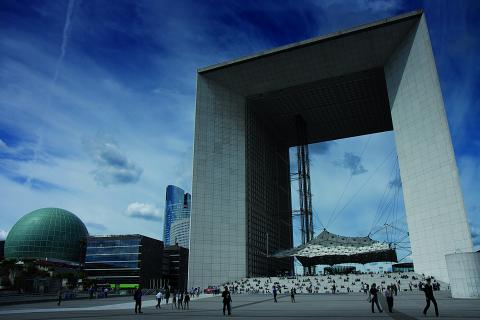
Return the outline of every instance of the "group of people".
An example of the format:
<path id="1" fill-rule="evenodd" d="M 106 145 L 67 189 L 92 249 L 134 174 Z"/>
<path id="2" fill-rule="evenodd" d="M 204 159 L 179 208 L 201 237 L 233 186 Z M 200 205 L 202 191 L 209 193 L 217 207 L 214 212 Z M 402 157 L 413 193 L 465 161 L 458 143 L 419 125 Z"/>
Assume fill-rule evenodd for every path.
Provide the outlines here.
<path id="1" fill-rule="evenodd" d="M 435 314 L 438 318 L 439 314 L 437 303 L 433 294 L 433 289 L 430 278 L 427 278 L 426 282 L 423 286 L 422 291 L 424 291 L 425 296 L 426 300 L 426 305 L 423 311 L 423 313 L 425 316 L 432 302 L 435 309 Z M 389 311 L 391 314 L 393 311 L 394 297 L 397 293 L 397 288 L 396 284 L 392 284 L 387 286 L 384 293 Z M 378 290 L 374 282 L 369 289 L 369 295 L 368 300 L 371 304 L 371 310 L 374 314 L 374 305 L 376 305 L 377 309 L 380 313 L 383 311 L 379 304 L 378 299 Z"/>
<path id="2" fill-rule="evenodd" d="M 177 309 L 189 309 L 190 296 L 189 292 L 185 290 L 184 292 L 180 291 L 175 292 L 173 293 L 172 304 L 172 309 L 176 308 Z M 168 304 L 168 299 L 166 299 L 166 304 Z M 160 305 L 160 300 L 158 303 L 159 307 Z"/>
<path id="3" fill-rule="evenodd" d="M 93 299 L 95 294 L 97 294 L 96 298 L 107 298 L 110 291 L 108 287 L 105 287 L 97 288 L 92 285 L 88 288 L 89 299 Z"/>
<path id="4" fill-rule="evenodd" d="M 171 293 L 168 288 L 164 290 L 159 290 L 156 295 L 157 304 L 155 305 L 156 309 L 161 309 L 161 303 L 164 298 L 165 300 L 165 304 L 168 305 L 171 294 L 172 296 L 172 309 L 176 308 L 177 309 L 189 309 L 190 294 L 187 290 L 183 291 L 177 290 L 179 291 L 172 291 Z M 143 313 L 141 310 L 143 293 L 140 287 L 136 289 L 133 296 L 135 303 L 135 313 Z"/>

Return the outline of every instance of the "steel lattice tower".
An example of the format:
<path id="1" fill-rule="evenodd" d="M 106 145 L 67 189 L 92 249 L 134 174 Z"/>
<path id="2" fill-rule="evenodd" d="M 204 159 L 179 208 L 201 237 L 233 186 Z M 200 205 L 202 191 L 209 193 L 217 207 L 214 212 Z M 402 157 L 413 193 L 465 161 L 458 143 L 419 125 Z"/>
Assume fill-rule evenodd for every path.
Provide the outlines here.
<path id="1" fill-rule="evenodd" d="M 309 155 L 308 140 L 306 124 L 301 115 L 297 115 L 296 117 L 297 139 L 298 137 L 297 156 L 298 179 L 299 187 L 299 194 L 300 216 L 301 224 L 302 244 L 305 244 L 313 239 L 313 217 L 311 189 L 310 174 L 310 166 Z M 315 274 L 315 266 L 312 267 L 304 267 L 304 275 L 309 274 Z"/>

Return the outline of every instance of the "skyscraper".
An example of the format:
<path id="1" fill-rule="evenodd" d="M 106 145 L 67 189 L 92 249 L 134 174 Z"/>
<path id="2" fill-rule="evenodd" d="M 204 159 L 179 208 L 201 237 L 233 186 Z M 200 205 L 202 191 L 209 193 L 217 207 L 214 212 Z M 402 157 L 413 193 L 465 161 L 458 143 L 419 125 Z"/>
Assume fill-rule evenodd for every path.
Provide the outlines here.
<path id="1" fill-rule="evenodd" d="M 188 247 L 189 240 L 191 200 L 191 196 L 189 193 L 185 193 L 183 189 L 172 185 L 168 185 L 166 191 L 165 219 L 164 222 L 164 241 L 165 245 L 173 245 L 177 243 L 183 247 Z"/>

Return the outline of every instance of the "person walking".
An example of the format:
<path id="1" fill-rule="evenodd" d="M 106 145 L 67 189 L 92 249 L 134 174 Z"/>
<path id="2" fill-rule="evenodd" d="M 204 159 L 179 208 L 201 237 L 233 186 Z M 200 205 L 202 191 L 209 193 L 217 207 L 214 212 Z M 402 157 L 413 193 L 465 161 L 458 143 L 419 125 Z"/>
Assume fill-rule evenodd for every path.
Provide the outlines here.
<path id="1" fill-rule="evenodd" d="M 180 289 L 177 295 L 177 305 L 178 309 L 183 309 L 183 291 L 180 291 Z"/>
<path id="2" fill-rule="evenodd" d="M 291 302 L 294 303 L 295 303 L 295 292 L 293 288 L 290 290 Z"/>
<path id="3" fill-rule="evenodd" d="M 173 291 L 172 294 L 172 310 L 174 307 L 177 308 L 177 295 L 175 291 Z"/>
<path id="4" fill-rule="evenodd" d="M 381 314 L 383 311 L 378 302 L 378 290 L 375 283 L 373 283 L 370 288 L 370 294 L 369 299 L 371 303 L 371 307 L 372 313 L 376 313 L 374 311 L 374 304 L 376 304 L 377 308 L 377 309 Z"/>
<path id="5" fill-rule="evenodd" d="M 138 287 L 134 293 L 135 307 L 135 311 L 136 315 L 138 313 L 142 314 L 143 312 L 141 311 L 142 299 L 142 291 L 140 287 Z"/>
<path id="6" fill-rule="evenodd" d="M 222 294 L 223 302 L 223 313 L 225 316 L 225 309 L 227 309 L 228 313 L 228 315 L 231 315 L 231 301 L 232 303 L 231 295 L 229 291 L 227 286 L 225 286 Z"/>
<path id="7" fill-rule="evenodd" d="M 430 301 L 433 303 L 435 310 L 436 317 L 440 316 L 439 315 L 438 306 L 433 294 L 433 289 L 431 283 L 431 278 L 427 278 L 426 280 L 426 284 L 424 285 L 423 290 L 425 294 L 426 300 L 426 306 L 423 311 L 423 313 L 426 317 L 426 314 L 430 306 Z"/>
<path id="8" fill-rule="evenodd" d="M 107 298 L 108 297 L 108 293 L 109 291 L 107 287 L 106 286 L 103 290 L 104 296 L 104 298 Z"/>
<path id="9" fill-rule="evenodd" d="M 385 295 L 389 311 L 390 313 L 394 312 L 392 311 L 393 305 L 393 297 L 392 286 L 387 286 L 386 290 L 384 291 L 384 295 Z"/>
<path id="10" fill-rule="evenodd" d="M 161 302 L 163 294 L 162 293 L 160 289 L 156 295 L 157 303 L 156 307 L 157 309 L 161 309 Z"/>
<path id="11" fill-rule="evenodd" d="M 184 307 L 185 309 L 189 309 L 190 296 L 188 292 L 185 293 L 184 302 Z"/>
<path id="12" fill-rule="evenodd" d="M 57 294 L 57 306 L 61 306 L 60 305 L 62 301 L 63 296 L 63 292 L 62 288 L 60 288 Z"/>
<path id="13" fill-rule="evenodd" d="M 168 303 L 170 296 L 170 291 L 168 287 L 167 286 L 165 293 L 165 300 L 167 306 L 168 304 Z"/>
<path id="14" fill-rule="evenodd" d="M 94 288 L 92 284 L 88 290 L 89 294 L 89 299 L 92 299 L 93 297 L 94 292 Z"/>
<path id="15" fill-rule="evenodd" d="M 277 303 L 277 290 L 276 286 L 273 286 L 272 288 L 274 300 L 275 303 Z"/>

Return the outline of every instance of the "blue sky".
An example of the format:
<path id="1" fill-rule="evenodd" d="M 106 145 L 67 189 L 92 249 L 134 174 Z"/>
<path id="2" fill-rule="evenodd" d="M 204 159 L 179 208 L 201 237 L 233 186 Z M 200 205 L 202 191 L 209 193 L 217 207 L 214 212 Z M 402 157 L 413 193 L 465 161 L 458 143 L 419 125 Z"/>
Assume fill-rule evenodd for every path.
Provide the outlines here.
<path id="1" fill-rule="evenodd" d="M 171 183 L 191 191 L 196 69 L 209 65 L 420 8 L 425 10 L 443 93 L 469 219 L 477 250 L 480 245 L 480 186 L 480 132 L 479 83 L 480 67 L 478 63 L 480 2 L 476 1 L 429 1 L 425 2 L 389 1 L 137 1 L 23 1 L 3 0 L 0 5 L 0 237 L 4 237 L 19 217 L 35 209 L 50 206 L 65 208 L 77 214 L 86 224 L 91 234 L 140 233 L 162 239 L 165 187 Z M 312 146 L 312 187 L 317 226 L 320 219 L 325 225 L 334 210 L 340 213 L 329 226 L 330 231 L 352 235 L 365 235 L 370 231 L 382 195 L 391 181 L 395 163 L 392 156 L 377 170 L 394 146 L 392 132 L 326 143 Z M 404 223 L 403 203 L 399 201 L 399 227 Z"/>

